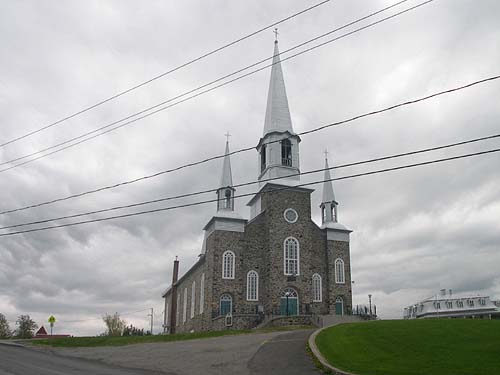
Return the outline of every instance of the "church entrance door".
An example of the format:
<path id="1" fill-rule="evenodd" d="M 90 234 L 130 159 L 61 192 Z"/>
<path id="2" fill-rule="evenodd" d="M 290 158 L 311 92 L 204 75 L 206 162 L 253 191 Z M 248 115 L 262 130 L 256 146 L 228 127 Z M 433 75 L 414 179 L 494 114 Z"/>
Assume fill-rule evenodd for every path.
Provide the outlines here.
<path id="1" fill-rule="evenodd" d="M 344 315 L 343 306 L 343 300 L 341 297 L 337 297 L 335 303 L 335 311 L 336 315 Z"/>
<path id="2" fill-rule="evenodd" d="M 284 315 L 289 316 L 294 315 L 298 315 L 298 295 L 296 291 L 292 288 L 287 288 L 281 293 L 280 304 L 280 315 Z"/>

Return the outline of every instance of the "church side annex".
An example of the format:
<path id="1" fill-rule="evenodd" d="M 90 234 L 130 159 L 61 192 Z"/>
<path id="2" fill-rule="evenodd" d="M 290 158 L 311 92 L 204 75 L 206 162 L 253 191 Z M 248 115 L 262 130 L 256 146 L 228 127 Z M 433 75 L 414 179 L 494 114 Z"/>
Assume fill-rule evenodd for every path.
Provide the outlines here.
<path id="1" fill-rule="evenodd" d="M 293 129 L 276 39 L 267 103 L 263 135 L 257 144 L 260 188 L 258 193 L 249 201 L 250 219 L 246 220 L 234 211 L 235 190 L 233 186 L 228 141 L 226 147 L 220 187 L 217 191 L 217 212 L 204 227 L 205 235 L 201 254 L 198 260 L 182 277 L 178 278 L 178 259 L 174 261 L 173 282 L 163 295 L 165 303 L 164 328 L 165 333 L 252 328 L 276 316 L 342 315 L 352 312 L 352 296 L 349 240 L 351 231 L 338 221 L 338 203 L 335 197 L 329 170 L 325 171 L 321 209 L 322 224 L 320 228 L 311 220 L 311 189 L 294 186 L 300 183 L 299 145 L 301 140 Z M 269 182 L 264 181 L 270 178 L 280 178 Z M 328 161 L 325 157 L 325 164 L 328 169 Z"/>

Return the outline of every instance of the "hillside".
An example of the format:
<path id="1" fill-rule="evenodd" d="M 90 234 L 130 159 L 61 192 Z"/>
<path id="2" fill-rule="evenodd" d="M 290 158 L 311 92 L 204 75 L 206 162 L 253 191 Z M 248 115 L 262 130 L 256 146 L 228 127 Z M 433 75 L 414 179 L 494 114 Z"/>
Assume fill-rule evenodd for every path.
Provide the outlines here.
<path id="1" fill-rule="evenodd" d="M 319 349 L 332 365 L 340 369 L 362 375 L 485 375 L 500 374 L 500 320 L 444 319 L 428 319 L 423 320 L 377 321 L 364 323 L 344 324 L 326 329 L 317 336 L 316 341 Z"/>

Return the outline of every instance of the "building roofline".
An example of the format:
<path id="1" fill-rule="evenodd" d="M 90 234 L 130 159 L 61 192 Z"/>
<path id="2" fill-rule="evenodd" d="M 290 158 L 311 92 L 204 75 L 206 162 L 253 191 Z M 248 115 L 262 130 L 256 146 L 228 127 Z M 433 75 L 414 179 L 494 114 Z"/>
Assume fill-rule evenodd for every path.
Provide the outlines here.
<path id="1" fill-rule="evenodd" d="M 265 139 L 268 135 L 277 134 L 289 134 L 289 137 L 292 138 L 297 138 L 299 144 L 301 141 L 301 140 L 300 136 L 287 130 L 285 131 L 279 131 L 275 130 L 267 133 L 262 137 L 260 139 L 257 146 L 255 147 L 258 151 L 259 150 L 263 143 L 264 137 Z"/>
<path id="2" fill-rule="evenodd" d="M 196 262 L 179 278 L 175 284 L 176 286 L 179 284 L 193 272 L 201 265 L 204 263 L 205 259 L 205 254 L 201 254 Z M 165 291 L 162 295 L 162 298 L 164 298 L 169 294 L 170 294 L 172 289 L 172 285 L 170 285 Z"/>
<path id="3" fill-rule="evenodd" d="M 277 191 L 285 190 L 280 188 L 286 188 L 286 190 L 287 190 L 311 193 L 315 190 L 313 189 L 301 187 L 297 187 L 286 185 L 268 182 L 266 182 L 260 189 L 250 200 L 247 204 L 247 206 L 251 206 L 254 200 L 265 190 L 267 191 L 268 188 L 277 187 L 276 191 Z"/>

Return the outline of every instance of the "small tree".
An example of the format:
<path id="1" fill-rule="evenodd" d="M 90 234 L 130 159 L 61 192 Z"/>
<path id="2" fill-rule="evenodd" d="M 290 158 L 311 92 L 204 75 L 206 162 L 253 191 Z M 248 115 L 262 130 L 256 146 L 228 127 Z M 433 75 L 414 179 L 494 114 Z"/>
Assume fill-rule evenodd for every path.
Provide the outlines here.
<path id="1" fill-rule="evenodd" d="M 115 314 L 111 315 L 107 314 L 103 316 L 103 320 L 107 327 L 106 335 L 111 336 L 121 336 L 127 324 L 125 320 L 121 319 L 119 313 L 116 312 Z"/>
<path id="2" fill-rule="evenodd" d="M 29 315 L 20 315 L 17 320 L 16 324 L 18 327 L 16 331 L 16 336 L 19 338 L 25 339 L 29 339 L 33 337 L 36 329 L 38 328 L 37 324 L 31 319 Z"/>
<path id="3" fill-rule="evenodd" d="M 4 315 L 1 312 L 0 315 L 0 339 L 6 339 L 11 337 L 12 333 L 9 326 L 8 322 Z"/>

